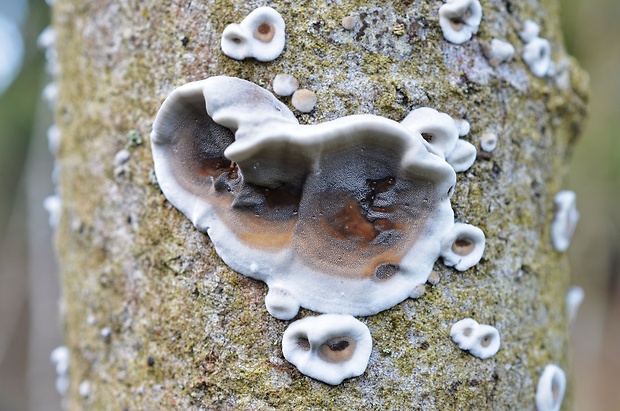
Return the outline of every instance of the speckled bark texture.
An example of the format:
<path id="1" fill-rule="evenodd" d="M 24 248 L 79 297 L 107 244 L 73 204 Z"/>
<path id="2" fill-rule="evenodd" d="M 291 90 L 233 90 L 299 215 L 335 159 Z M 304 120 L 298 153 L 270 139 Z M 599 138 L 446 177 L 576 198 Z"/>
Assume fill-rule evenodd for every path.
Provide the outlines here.
<path id="1" fill-rule="evenodd" d="M 71 351 L 69 410 L 270 410 L 274 409 L 439 410 L 534 410 L 534 394 L 539 375 L 547 363 L 557 363 L 571 375 L 564 298 L 571 281 L 565 255 L 553 251 L 550 239 L 554 195 L 564 187 L 568 159 L 586 113 L 587 77 L 565 53 L 560 32 L 557 0 L 482 1 L 483 17 L 478 34 L 461 46 L 445 42 L 437 19 L 441 1 L 321 1 L 57 0 L 54 12 L 61 69 L 58 121 L 63 133 L 61 151 L 63 212 L 57 238 L 61 267 L 66 342 Z M 334 387 L 309 379 L 284 360 L 279 344 L 288 322 L 272 318 L 264 307 L 265 285 L 232 272 L 219 260 L 208 238 L 166 201 L 155 180 L 148 136 L 156 113 L 164 98 L 177 86 L 214 75 L 234 75 L 269 88 L 278 73 L 290 73 L 319 97 L 317 107 L 309 114 L 296 113 L 301 122 L 310 124 L 353 114 L 372 113 L 400 121 L 414 108 L 428 106 L 471 122 L 472 130 L 465 139 L 479 147 L 481 135 L 489 130 L 500 136 L 497 150 L 480 154 L 472 169 L 460 174 L 452 202 L 456 220 L 476 225 L 486 233 L 487 247 L 481 263 L 463 273 L 435 264 L 442 280 L 418 299 L 406 301 L 380 314 L 359 319 L 369 326 L 375 343 L 366 373 Z M 228 23 L 239 22 L 256 6 L 276 7 L 288 25 L 285 52 L 274 62 L 236 61 L 223 56 L 219 47 L 220 34 Z M 466 316 L 496 327 L 502 336 L 502 347 L 496 356 L 483 361 L 459 349 L 449 337 L 450 325 Z M 558 74 L 545 78 L 534 77 L 520 57 L 523 46 L 517 27 L 528 18 L 542 24 L 541 36 L 550 40 Z M 495 38 L 509 41 L 518 50 L 513 61 L 493 68 L 485 58 L 482 46 Z M 114 155 L 126 146 L 132 157 L 124 165 L 114 166 Z M 358 20 L 349 32 L 340 23 L 349 14 Z M 89 380 L 91 389 L 88 397 L 79 396 L 78 385 Z M 572 409 L 570 383 L 563 409 Z M 111 335 L 103 337 L 100 330 L 110 327 Z"/>

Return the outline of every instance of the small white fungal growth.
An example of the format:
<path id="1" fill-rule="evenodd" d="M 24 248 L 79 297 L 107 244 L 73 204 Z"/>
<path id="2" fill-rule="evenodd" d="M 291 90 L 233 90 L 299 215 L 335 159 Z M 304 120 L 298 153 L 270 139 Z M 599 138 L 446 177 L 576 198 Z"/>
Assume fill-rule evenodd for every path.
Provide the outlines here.
<path id="1" fill-rule="evenodd" d="M 299 111 L 303 113 L 307 113 L 311 112 L 314 108 L 317 102 L 317 97 L 315 93 L 310 90 L 305 89 L 301 89 L 294 92 L 292 99 L 292 103 L 295 108 Z"/>
<path id="2" fill-rule="evenodd" d="M 456 44 L 461 44 L 471 39 L 472 36 L 477 33 L 482 17 L 482 8 L 478 0 L 449 0 L 439 8 L 439 22 L 445 39 L 450 42 Z"/>
<path id="3" fill-rule="evenodd" d="M 62 201 L 59 195 L 52 195 L 44 198 L 43 206 L 48 213 L 48 222 L 51 228 L 53 229 L 57 228 L 60 222 L 62 207 Z"/>
<path id="4" fill-rule="evenodd" d="M 540 26 L 533 21 L 528 19 L 523 24 L 523 29 L 518 33 L 523 42 L 528 43 L 539 36 L 540 32 Z"/>
<path id="5" fill-rule="evenodd" d="M 547 75 L 552 68 L 551 55 L 551 47 L 549 41 L 542 38 L 538 37 L 533 39 L 524 46 L 523 54 L 522 55 L 523 59 L 529 67 L 533 74 L 538 77 L 543 77 Z"/>
<path id="6" fill-rule="evenodd" d="M 79 395 L 84 398 L 86 398 L 90 395 L 91 389 L 91 383 L 87 380 L 83 380 L 80 384 L 78 388 Z"/>
<path id="7" fill-rule="evenodd" d="M 564 371 L 554 364 L 548 364 L 545 368 L 538 382 L 535 398 L 536 407 L 538 411 L 558 411 L 560 410 L 564 395 L 566 386 L 566 379 Z"/>
<path id="8" fill-rule="evenodd" d="M 151 137 L 157 179 L 166 198 L 190 219 L 197 229 L 209 235 L 219 256 L 233 269 L 244 275 L 266 282 L 269 288 L 266 303 L 268 311 L 278 319 L 292 319 L 300 307 L 322 312 L 369 316 L 409 298 L 420 296 L 437 260 L 441 257 L 459 271 L 478 263 L 484 247 L 484 236 L 479 229 L 465 224 L 455 224 L 450 200 L 456 180 L 455 170 L 468 168 L 475 158 L 476 150 L 470 143 L 460 140 L 454 120 L 449 116 L 427 108 L 416 110 L 401 123 L 374 115 L 354 115 L 314 125 L 300 125 L 292 112 L 267 90 L 244 80 L 228 77 L 213 77 L 177 88 L 164 102 L 155 120 Z"/>
<path id="9" fill-rule="evenodd" d="M 239 24 L 231 24 L 226 27 L 222 35 L 221 46 L 223 53 L 236 60 L 242 60 L 246 58 L 252 57 L 260 61 L 266 62 L 274 60 L 282 53 L 285 43 L 285 23 L 281 15 L 275 9 L 268 7 L 259 7 L 253 11 Z"/>
<path id="10" fill-rule="evenodd" d="M 467 318 L 457 322 L 451 327 L 450 336 L 460 349 L 467 351 L 478 358 L 485 359 L 492 357 L 498 352 L 501 342 L 499 333 L 496 328 L 489 325 L 480 324 L 471 318 Z"/>
<path id="11" fill-rule="evenodd" d="M 342 25 L 345 30 L 352 30 L 354 27 L 356 23 L 356 21 L 355 17 L 351 16 L 347 16 L 343 18 L 341 22 Z"/>
<path id="12" fill-rule="evenodd" d="M 440 275 L 435 271 L 432 271 L 428 278 L 427 282 L 432 285 L 435 285 L 439 283 L 441 279 Z"/>
<path id="13" fill-rule="evenodd" d="M 427 107 L 423 107 L 414 110 L 403 120 L 401 124 L 408 129 L 421 135 L 427 144 L 429 151 L 444 158 L 453 168 L 457 172 L 461 172 L 469 169 L 476 159 L 476 148 L 470 143 L 459 139 L 459 135 L 465 135 L 469 132 L 470 124 L 465 120 L 460 120 L 456 121 L 448 115 Z"/>
<path id="14" fill-rule="evenodd" d="M 414 288 L 410 294 L 409 297 L 413 299 L 415 299 L 419 298 L 424 295 L 424 294 L 426 290 L 426 286 L 424 284 L 420 284 L 415 287 Z"/>
<path id="15" fill-rule="evenodd" d="M 61 140 L 61 132 L 59 126 L 55 124 L 51 126 L 47 129 L 48 149 L 52 155 L 57 156 L 59 152 Z"/>
<path id="16" fill-rule="evenodd" d="M 508 42 L 497 39 L 493 39 L 489 45 L 485 45 L 484 49 L 485 55 L 489 61 L 492 66 L 496 66 L 502 63 L 511 61 L 514 55 L 515 51 L 514 47 Z"/>
<path id="17" fill-rule="evenodd" d="M 469 269 L 478 263 L 482 256 L 485 246 L 485 237 L 483 232 L 478 228 L 469 224 L 455 223 L 453 228 L 449 235 L 446 236 L 442 242 L 441 256 L 443 256 L 444 264 L 448 266 L 454 266 L 457 270 L 462 271 Z"/>
<path id="18" fill-rule="evenodd" d="M 54 110 L 58 99 L 58 85 L 54 82 L 50 82 L 43 88 L 42 92 L 42 96 L 45 102 L 47 103 L 50 110 Z"/>
<path id="19" fill-rule="evenodd" d="M 551 228 L 551 238 L 553 246 L 557 252 L 563 252 L 567 250 L 570 245 L 580 215 L 576 208 L 576 194 L 572 191 L 568 190 L 564 190 L 557 193 L 554 199 L 555 216 Z"/>
<path id="20" fill-rule="evenodd" d="M 57 376 L 55 384 L 57 392 L 62 396 L 66 394 L 69 387 L 68 369 L 69 367 L 70 354 L 69 349 L 65 346 L 59 346 L 52 351 L 50 355 L 50 361 L 54 364 Z"/>
<path id="21" fill-rule="evenodd" d="M 498 137 L 495 133 L 487 132 L 488 133 L 484 133 L 481 137 L 481 149 L 486 152 L 491 152 L 495 150 L 497 146 L 498 138 Z"/>
<path id="22" fill-rule="evenodd" d="M 531 20 L 527 20 L 523 25 L 523 29 L 519 34 L 522 40 L 526 43 L 523 50 L 522 57 L 525 62 L 529 67 L 533 74 L 538 77 L 543 77 L 552 74 L 554 67 L 551 58 L 551 47 L 549 41 L 539 37 L 540 31 L 539 25 Z"/>
<path id="23" fill-rule="evenodd" d="M 364 373 L 368 363 L 372 348 L 372 341 L 370 332 L 366 325 L 349 315 L 327 314 L 315 317 L 308 317 L 292 323 L 283 334 L 282 349 L 285 359 L 296 366 L 301 373 L 317 380 L 333 385 L 338 385 L 345 379 L 358 376 Z"/>
<path id="24" fill-rule="evenodd" d="M 566 305 L 566 309 L 569 325 L 573 324 L 575 320 L 580 306 L 585 296 L 584 290 L 578 286 L 571 286 L 566 295 L 566 299 L 565 301 Z"/>
<path id="25" fill-rule="evenodd" d="M 270 287 L 265 300 L 266 307 L 269 313 L 276 318 L 282 320 L 289 320 L 296 316 L 300 307 L 298 301 L 294 298 L 284 289 L 276 285 Z"/>
<path id="26" fill-rule="evenodd" d="M 131 157 L 131 153 L 126 149 L 121 149 L 115 154 L 113 162 L 114 162 L 114 166 L 118 167 L 123 165 L 127 163 L 130 159 Z"/>
<path id="27" fill-rule="evenodd" d="M 279 74 L 274 78 L 272 86 L 275 94 L 281 96 L 289 96 L 299 89 L 299 83 L 297 79 L 293 76 L 289 74 Z"/>

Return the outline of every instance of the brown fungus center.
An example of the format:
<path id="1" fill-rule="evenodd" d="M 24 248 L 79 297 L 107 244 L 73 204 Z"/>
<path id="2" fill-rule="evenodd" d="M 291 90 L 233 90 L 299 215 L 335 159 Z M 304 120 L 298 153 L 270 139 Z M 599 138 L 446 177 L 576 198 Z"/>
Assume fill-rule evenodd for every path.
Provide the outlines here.
<path id="1" fill-rule="evenodd" d="M 481 346 L 485 348 L 489 347 L 493 341 L 493 335 L 491 334 L 485 334 L 480 341 Z"/>
<path id="2" fill-rule="evenodd" d="M 342 337 L 336 337 L 328 340 L 319 347 L 318 354 L 321 359 L 327 362 L 334 363 L 340 363 L 345 362 L 351 359 L 355 351 L 356 345 L 356 341 L 350 337 L 344 336 Z"/>
<path id="3" fill-rule="evenodd" d="M 259 24 L 254 33 L 254 37 L 258 40 L 262 42 L 267 43 L 271 41 L 275 35 L 275 27 L 271 24 L 267 22 L 263 22 Z"/>
<path id="4" fill-rule="evenodd" d="M 474 250 L 475 246 L 474 242 L 468 238 L 459 238 L 454 241 L 452 247 L 452 251 L 457 254 L 463 256 L 470 254 Z"/>

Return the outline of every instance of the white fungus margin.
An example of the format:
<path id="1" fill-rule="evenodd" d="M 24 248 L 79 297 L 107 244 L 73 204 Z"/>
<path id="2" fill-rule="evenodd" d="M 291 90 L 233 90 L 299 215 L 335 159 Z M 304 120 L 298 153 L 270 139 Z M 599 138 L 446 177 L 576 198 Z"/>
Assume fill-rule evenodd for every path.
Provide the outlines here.
<path id="1" fill-rule="evenodd" d="M 285 43 L 285 23 L 281 15 L 274 9 L 270 7 L 259 7 L 253 11 L 239 24 L 231 24 L 226 27 L 222 35 L 221 44 L 222 51 L 228 56 L 237 60 L 242 60 L 246 58 L 252 57 L 259 61 L 266 62 L 274 60 L 282 53 Z"/>
<path id="2" fill-rule="evenodd" d="M 500 348 L 501 342 L 500 336 L 498 330 L 490 325 L 480 324 L 476 321 L 470 318 L 466 318 L 459 321 L 452 326 L 450 331 L 450 335 L 454 342 L 462 349 L 479 358 L 484 359 L 490 358 L 496 354 Z"/>
<path id="3" fill-rule="evenodd" d="M 291 363 L 296 366 L 301 373 L 317 380 L 333 385 L 338 385 L 345 379 L 358 376 L 364 373 L 368 363 L 372 348 L 372 340 L 370 332 L 366 325 L 349 315 L 326 314 L 314 317 L 308 317 L 292 323 L 284 333 L 282 344 L 283 356 Z"/>
<path id="4" fill-rule="evenodd" d="M 566 386 L 566 377 L 564 371 L 554 364 L 548 364 L 545 368 L 538 382 L 535 398 L 536 407 L 538 411 L 558 411 L 560 410 L 564 395 Z"/>
<path id="5" fill-rule="evenodd" d="M 461 44 L 471 39 L 472 36 L 477 33 L 482 17 L 482 8 L 479 0 L 449 0 L 439 8 L 439 22 L 445 39 L 450 42 L 456 44 Z"/>
<path id="6" fill-rule="evenodd" d="M 563 252 L 567 250 L 571 243 L 575 229 L 580 217 L 580 215 L 576 208 L 576 194 L 572 191 L 568 190 L 564 190 L 557 193 L 554 199 L 555 214 L 551 229 L 551 238 L 554 249 L 559 252 Z"/>

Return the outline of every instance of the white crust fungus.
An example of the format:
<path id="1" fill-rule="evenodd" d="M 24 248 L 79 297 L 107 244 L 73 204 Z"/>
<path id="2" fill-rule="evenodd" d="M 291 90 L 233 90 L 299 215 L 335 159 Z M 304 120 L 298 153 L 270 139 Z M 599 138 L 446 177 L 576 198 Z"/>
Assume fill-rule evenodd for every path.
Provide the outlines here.
<path id="1" fill-rule="evenodd" d="M 251 12 L 240 24 L 231 24 L 227 26 L 222 34 L 221 45 L 223 53 L 232 58 L 238 60 L 242 60 L 246 58 L 252 57 L 260 61 L 266 62 L 274 60 L 282 53 L 285 43 L 285 23 L 281 15 L 274 9 L 270 7 L 259 7 Z"/>
<path id="2" fill-rule="evenodd" d="M 567 250 L 571 243 L 574 232 L 579 219 L 580 215 L 576 208 L 576 194 L 572 191 L 568 190 L 564 190 L 557 193 L 554 199 L 555 216 L 551 228 L 551 238 L 553 246 L 557 252 L 563 252 Z"/>
<path id="3" fill-rule="evenodd" d="M 554 68 L 551 59 L 551 47 L 549 41 L 543 38 L 539 37 L 540 29 L 539 25 L 531 20 L 527 20 L 523 26 L 523 30 L 518 34 L 525 43 L 522 55 L 523 60 L 527 64 L 534 75 L 538 77 L 543 77 L 552 74 Z"/>
<path id="4" fill-rule="evenodd" d="M 54 364 L 57 376 L 55 384 L 56 389 L 59 394 L 63 396 L 67 393 L 69 386 L 69 382 L 68 371 L 69 367 L 70 355 L 69 349 L 65 346 L 59 346 L 52 351 L 50 355 L 50 361 Z"/>
<path id="5" fill-rule="evenodd" d="M 480 324 L 476 321 L 470 318 L 466 318 L 457 322 L 451 327 L 450 336 L 460 349 L 467 351 L 471 354 L 479 358 L 484 359 L 490 358 L 496 354 L 500 348 L 501 342 L 499 333 L 496 328 L 489 325 Z"/>
<path id="6" fill-rule="evenodd" d="M 567 316 L 569 325 L 573 324 L 575 320 L 580 306 L 583 301 L 585 293 L 582 287 L 576 286 L 571 286 L 568 291 L 565 298 Z"/>
<path id="7" fill-rule="evenodd" d="M 495 150 L 497 146 L 498 141 L 498 137 L 497 134 L 491 132 L 487 132 L 482 135 L 480 139 L 481 141 L 480 146 L 481 144 L 481 149 L 486 152 L 491 152 Z"/>
<path id="8" fill-rule="evenodd" d="M 294 92 L 291 102 L 294 107 L 299 111 L 303 113 L 307 113 L 311 112 L 314 108 L 317 102 L 317 98 L 316 94 L 312 91 L 307 89 L 301 89 Z"/>
<path id="9" fill-rule="evenodd" d="M 525 44 L 522 56 L 524 60 L 534 75 L 538 77 L 543 77 L 547 75 L 552 68 L 551 55 L 551 47 L 549 41 L 542 38 L 538 37 Z"/>
<path id="10" fill-rule="evenodd" d="M 157 179 L 166 198 L 190 219 L 197 229 L 208 234 L 221 258 L 233 269 L 244 275 L 266 282 L 270 290 L 266 300 L 268 312 L 280 319 L 294 318 L 300 305 L 313 311 L 367 316 L 385 310 L 419 292 L 419 286 L 426 283 L 439 256 L 460 271 L 478 263 L 484 247 L 484 236 L 479 229 L 465 224 L 455 224 L 450 200 L 456 180 L 455 169 L 449 164 L 452 153 L 460 151 L 459 144 L 474 146 L 459 139 L 454 121 L 448 116 L 431 109 L 417 109 L 401 123 L 374 115 L 354 115 L 315 125 L 300 125 L 291 111 L 266 90 L 248 81 L 230 77 L 213 77 L 177 88 L 164 102 L 155 120 L 151 137 Z M 472 241 L 474 248 L 466 252 L 451 247 L 458 240 Z M 434 137 L 427 142 L 421 133 L 428 133 Z"/>
<path id="11" fill-rule="evenodd" d="M 554 364 L 548 364 L 545 368 L 538 382 L 535 398 L 536 407 L 538 411 L 558 411 L 560 410 L 564 395 L 566 386 L 566 379 L 564 371 Z"/>
<path id="12" fill-rule="evenodd" d="M 484 251 L 485 245 L 485 237 L 483 231 L 474 226 L 462 223 L 455 223 L 452 230 L 443 240 L 441 254 L 445 265 L 451 266 L 460 271 L 464 271 L 476 265 L 480 260 Z"/>
<path id="13" fill-rule="evenodd" d="M 439 22 L 445 39 L 450 42 L 456 44 L 461 44 L 471 39 L 472 36 L 477 33 L 482 17 L 482 8 L 478 0 L 447 0 L 447 2 L 439 8 Z"/>
<path id="14" fill-rule="evenodd" d="M 486 45 L 484 48 L 485 55 L 489 61 L 492 66 L 496 66 L 502 63 L 511 61 L 513 57 L 515 52 L 515 48 L 508 42 L 497 39 L 492 39 L 490 45 Z"/>
<path id="15" fill-rule="evenodd" d="M 272 86 L 275 94 L 281 96 L 289 96 L 299 89 L 299 83 L 297 79 L 293 76 L 289 74 L 277 74 L 274 79 Z"/>
<path id="16" fill-rule="evenodd" d="M 370 332 L 366 325 L 349 315 L 326 314 L 321 316 L 307 317 L 292 323 L 283 334 L 282 348 L 283 354 L 287 361 L 295 365 L 301 373 L 317 380 L 333 385 L 338 385 L 345 379 L 358 376 L 364 373 L 368 363 L 372 348 L 372 340 Z"/>

